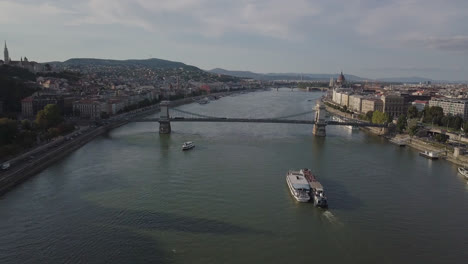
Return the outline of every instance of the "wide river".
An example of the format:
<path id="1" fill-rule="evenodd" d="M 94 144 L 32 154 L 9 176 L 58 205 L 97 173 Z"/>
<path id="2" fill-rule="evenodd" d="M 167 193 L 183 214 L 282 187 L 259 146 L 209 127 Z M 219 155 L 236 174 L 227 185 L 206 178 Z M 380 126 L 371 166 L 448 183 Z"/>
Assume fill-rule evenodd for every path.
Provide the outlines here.
<path id="1" fill-rule="evenodd" d="M 317 138 L 312 135 L 312 126 L 304 125 L 233 123 L 172 123 L 173 134 L 158 135 L 158 123 L 131 123 L 96 139 L 3 196 L 0 201 L 0 263 L 310 263 L 317 261 L 325 263 L 465 263 L 468 259 L 468 185 L 453 165 L 445 161 L 431 161 L 419 156 L 417 151 L 392 145 L 382 138 L 359 131 L 352 132 L 342 127 L 327 127 L 327 138 Z M 278 117 L 311 110 L 322 93 L 308 93 L 283 89 L 279 91 L 257 92 L 226 97 L 205 105 L 193 104 L 178 107 L 187 111 L 216 116 L 243 117 Z M 311 204 L 299 204 L 291 197 L 285 181 L 287 170 L 305 168 L 312 169 L 323 184 L 329 200 L 330 210 L 317 209 Z M 182 143 L 189 140 L 196 142 L 195 150 L 181 152 Z M 310 115 L 296 118 L 313 119 Z"/>

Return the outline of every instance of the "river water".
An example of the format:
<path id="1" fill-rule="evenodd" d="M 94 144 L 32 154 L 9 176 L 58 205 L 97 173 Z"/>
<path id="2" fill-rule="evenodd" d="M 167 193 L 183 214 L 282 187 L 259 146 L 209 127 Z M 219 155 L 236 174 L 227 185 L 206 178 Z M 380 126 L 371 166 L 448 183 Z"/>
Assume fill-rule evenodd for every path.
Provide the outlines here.
<path id="1" fill-rule="evenodd" d="M 468 184 L 457 172 L 455 166 L 445 161 L 431 161 L 420 157 L 416 151 L 389 144 L 385 139 L 362 132 L 353 132 L 341 127 L 327 127 L 327 138 L 312 137 L 312 127 L 307 125 L 227 123 L 172 123 L 173 134 L 158 135 L 158 123 L 131 123 L 91 142 L 5 195 L 0 199 L 0 263 L 310 263 L 316 260 L 326 263 L 465 263 L 468 258 Z M 258 92 L 226 97 L 205 105 L 194 104 L 179 106 L 182 110 L 215 116 L 244 117 L 278 117 L 310 110 L 322 93 L 309 93 L 284 89 L 279 91 Z M 284 181 L 288 169 L 311 168 L 324 186 L 329 200 L 330 210 L 315 209 L 312 204 L 299 204 L 293 200 Z M 181 152 L 182 142 L 193 140 L 197 148 L 187 152 Z"/>

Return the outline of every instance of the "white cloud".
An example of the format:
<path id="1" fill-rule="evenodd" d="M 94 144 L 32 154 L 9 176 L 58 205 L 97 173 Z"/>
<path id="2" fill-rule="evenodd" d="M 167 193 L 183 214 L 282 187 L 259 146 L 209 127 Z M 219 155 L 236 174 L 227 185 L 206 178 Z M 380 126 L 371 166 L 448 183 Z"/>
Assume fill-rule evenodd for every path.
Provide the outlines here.
<path id="1" fill-rule="evenodd" d="M 427 48 L 448 51 L 468 51 L 468 35 L 454 35 L 456 36 L 442 37 L 428 37 L 408 39 L 408 43 L 411 45 L 421 46 Z"/>
<path id="2" fill-rule="evenodd" d="M 69 14 L 73 14 L 72 11 L 63 9 L 46 2 L 42 3 L 28 4 L 11 1 L 0 1 L 0 23 L 5 24 L 17 24 L 36 23 L 39 21 L 46 21 L 51 20 L 57 16 Z"/>
<path id="3" fill-rule="evenodd" d="M 371 0 L 330 0 L 326 1 L 312 0 L 174 0 L 86 0 L 82 2 L 71 0 L 0 0 L 0 21 L 3 25 L 14 24 L 55 23 L 61 25 L 75 26 L 86 25 L 113 25 L 139 28 L 151 33 L 155 32 L 170 36 L 192 36 L 218 37 L 234 33 L 288 39 L 326 38 L 330 35 L 339 36 L 345 32 L 349 38 L 353 34 L 363 42 L 393 48 L 418 46 L 425 48 L 433 48 L 441 50 L 466 50 L 466 38 L 468 30 L 464 25 L 468 11 L 468 1 L 460 0 L 391 0 L 387 1 Z M 318 33 L 328 32 L 322 36 Z"/>
<path id="4" fill-rule="evenodd" d="M 317 15 L 321 10 L 305 0 L 291 0 L 287 1 L 277 0 L 249 0 L 227 1 L 203 0 L 162 0 L 158 1 L 146 0 L 89 0 L 86 10 L 82 10 L 87 15 L 74 21 L 73 24 L 118 24 L 136 26 L 151 31 L 162 31 L 171 33 L 178 32 L 186 32 L 208 36 L 219 36 L 231 32 L 249 33 L 275 37 L 290 37 L 297 34 L 294 24 L 306 17 Z"/>

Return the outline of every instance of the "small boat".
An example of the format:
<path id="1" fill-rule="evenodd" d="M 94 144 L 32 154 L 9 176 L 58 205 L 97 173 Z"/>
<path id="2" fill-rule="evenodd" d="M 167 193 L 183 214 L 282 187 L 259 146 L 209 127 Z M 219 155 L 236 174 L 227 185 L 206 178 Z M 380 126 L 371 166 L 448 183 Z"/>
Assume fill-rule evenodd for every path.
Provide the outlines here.
<path id="1" fill-rule="evenodd" d="M 423 152 L 419 152 L 419 155 L 429 159 L 434 160 L 439 159 L 439 156 L 437 152 L 429 151 L 425 151 Z"/>
<path id="2" fill-rule="evenodd" d="M 185 150 L 189 150 L 195 147 L 194 143 L 190 141 L 186 142 L 184 142 L 182 146 L 182 150 L 185 151 Z"/>
<path id="3" fill-rule="evenodd" d="M 321 184 L 308 168 L 304 168 L 306 169 L 301 169 L 300 172 L 305 177 L 311 188 L 311 193 L 313 202 L 315 206 L 323 208 L 327 208 L 328 204 L 326 196 L 325 196 L 323 187 Z"/>
<path id="4" fill-rule="evenodd" d="M 467 179 L 468 181 L 468 169 L 463 167 L 459 167 L 458 170 L 459 173 L 465 177 L 465 179 Z"/>
<path id="5" fill-rule="evenodd" d="M 310 187 L 307 181 L 303 175 L 298 171 L 291 171 L 291 170 L 287 173 L 286 177 L 286 181 L 292 195 L 298 202 L 309 202 L 310 198 Z"/>

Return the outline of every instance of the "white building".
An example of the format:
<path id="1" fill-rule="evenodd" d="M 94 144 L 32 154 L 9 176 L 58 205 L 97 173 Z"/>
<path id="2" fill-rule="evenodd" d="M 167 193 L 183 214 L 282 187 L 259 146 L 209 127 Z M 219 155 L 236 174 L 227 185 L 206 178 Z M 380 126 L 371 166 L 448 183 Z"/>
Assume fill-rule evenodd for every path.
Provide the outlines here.
<path id="1" fill-rule="evenodd" d="M 430 107 L 434 106 L 438 106 L 442 108 L 445 115 L 450 114 L 454 116 L 460 116 L 466 121 L 468 121 L 468 99 L 464 99 L 444 98 L 432 98 L 429 102 Z"/>

